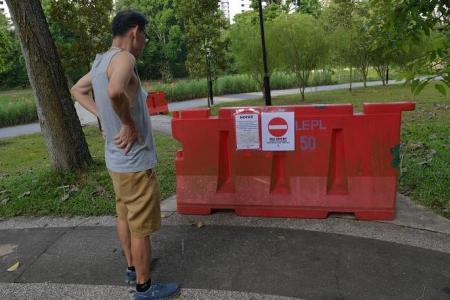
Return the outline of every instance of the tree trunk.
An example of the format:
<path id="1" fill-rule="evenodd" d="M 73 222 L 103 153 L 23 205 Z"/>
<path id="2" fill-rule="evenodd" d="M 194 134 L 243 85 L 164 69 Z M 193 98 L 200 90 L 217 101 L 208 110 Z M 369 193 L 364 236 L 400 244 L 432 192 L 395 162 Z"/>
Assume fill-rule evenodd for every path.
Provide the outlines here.
<path id="1" fill-rule="evenodd" d="M 349 81 L 350 79 L 349 86 L 349 91 L 352 92 L 352 88 L 353 72 L 353 66 L 350 66 L 350 76 Z"/>
<path id="2" fill-rule="evenodd" d="M 386 86 L 385 77 L 386 79 L 385 75 L 386 69 L 385 71 L 385 66 L 383 65 L 379 65 L 374 67 L 377 72 L 378 75 L 382 82 L 382 85 L 385 86 Z"/>
<path id="3" fill-rule="evenodd" d="M 305 89 L 306 88 L 302 87 L 300 89 L 302 100 L 303 103 L 305 100 Z"/>
<path id="4" fill-rule="evenodd" d="M 368 66 L 362 65 L 364 66 L 360 67 L 361 72 L 363 77 L 364 87 L 365 89 L 367 86 L 367 82 L 368 70 Z"/>
<path id="5" fill-rule="evenodd" d="M 386 80 L 386 85 L 388 85 L 389 81 L 389 65 L 386 65 L 386 78 L 385 82 Z"/>
<path id="6" fill-rule="evenodd" d="M 85 169 L 93 162 L 72 100 L 68 88 L 66 78 L 53 41 L 51 37 L 45 17 L 43 13 L 40 0 L 6 0 L 8 5 L 15 28 L 20 40 L 22 52 L 26 63 L 27 71 L 36 101 L 37 111 L 41 127 L 46 143 L 50 160 L 55 170 L 78 169 Z"/>
<path id="7" fill-rule="evenodd" d="M 306 85 L 301 73 L 296 73 L 297 79 L 297 84 L 301 94 L 302 99 L 301 100 L 303 103 L 305 99 L 305 87 Z"/>

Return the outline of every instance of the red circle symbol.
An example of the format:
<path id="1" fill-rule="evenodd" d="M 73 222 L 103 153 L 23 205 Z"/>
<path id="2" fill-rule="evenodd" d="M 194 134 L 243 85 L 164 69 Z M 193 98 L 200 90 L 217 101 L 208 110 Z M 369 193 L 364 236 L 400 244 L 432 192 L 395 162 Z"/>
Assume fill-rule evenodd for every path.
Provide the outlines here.
<path id="1" fill-rule="evenodd" d="M 286 134 L 288 129 L 288 125 L 286 121 L 283 118 L 277 117 L 269 121 L 268 126 L 269 133 L 273 136 L 277 137 L 281 137 L 285 135 Z"/>

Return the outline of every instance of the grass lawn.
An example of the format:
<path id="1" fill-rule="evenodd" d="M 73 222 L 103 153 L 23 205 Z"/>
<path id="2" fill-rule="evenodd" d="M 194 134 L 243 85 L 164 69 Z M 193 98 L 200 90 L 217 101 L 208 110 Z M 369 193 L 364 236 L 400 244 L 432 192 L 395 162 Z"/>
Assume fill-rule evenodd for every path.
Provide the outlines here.
<path id="1" fill-rule="evenodd" d="M 417 103 L 416 111 L 403 113 L 402 132 L 402 162 L 399 191 L 404 194 L 410 196 L 417 202 L 432 209 L 445 217 L 450 218 L 450 96 L 442 96 L 431 84 L 423 90 L 421 94 L 414 99 Z M 391 102 L 408 100 L 412 99 L 410 88 L 402 85 L 392 85 L 394 86 L 356 89 L 351 93 L 347 90 L 330 91 L 307 94 L 305 102 L 301 102 L 300 95 L 276 97 L 272 100 L 272 105 L 289 105 L 313 103 L 352 103 L 357 111 L 361 111 L 362 103 L 367 102 Z M 265 102 L 261 99 L 256 100 L 248 100 L 214 106 L 212 113 L 216 115 L 220 107 L 233 106 L 262 106 Z"/>
<path id="2" fill-rule="evenodd" d="M 96 127 L 85 127 L 84 129 L 91 153 L 96 163 L 87 172 L 82 174 L 71 173 L 59 174 L 51 171 L 43 138 L 40 134 L 24 136 L 0 140 L 0 217 L 10 217 L 20 215 L 31 215 L 35 216 L 44 215 L 111 215 L 115 213 L 114 195 L 111 182 L 104 163 L 103 145 L 104 141 Z M 164 135 L 156 134 L 156 140 L 158 151 L 159 164 L 157 170 L 161 185 L 161 190 L 163 199 L 175 193 L 175 176 L 174 161 L 175 153 L 179 146 L 176 141 Z"/>

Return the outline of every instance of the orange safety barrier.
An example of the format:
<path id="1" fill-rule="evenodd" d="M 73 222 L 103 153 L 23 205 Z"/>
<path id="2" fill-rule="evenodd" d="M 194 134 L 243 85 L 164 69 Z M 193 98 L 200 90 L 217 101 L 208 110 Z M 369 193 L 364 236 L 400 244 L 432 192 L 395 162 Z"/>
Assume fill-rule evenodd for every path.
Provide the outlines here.
<path id="1" fill-rule="evenodd" d="M 147 107 L 150 115 L 164 114 L 168 114 L 169 110 L 168 109 L 168 105 L 165 99 L 165 93 L 163 92 L 149 92 L 147 98 Z"/>
<path id="2" fill-rule="evenodd" d="M 182 149 L 176 154 L 177 211 L 183 214 L 209 214 L 216 209 L 233 209 L 238 216 L 325 218 L 331 213 L 353 213 L 357 219 L 393 219 L 395 215 L 397 181 L 399 164 L 401 112 L 415 110 L 415 102 L 400 102 L 396 103 L 364 103 L 362 113 L 354 113 L 352 104 L 281 106 L 275 107 L 221 108 L 217 117 L 211 117 L 209 109 L 185 110 L 173 113 L 172 132 L 175 139 L 182 143 Z M 289 141 L 283 141 L 282 135 L 286 133 L 288 126 L 279 118 L 272 118 L 268 125 L 261 120 L 275 112 L 287 112 L 294 116 L 293 151 L 264 151 L 260 148 L 239 150 L 237 143 L 238 122 L 235 116 L 247 112 L 258 115 L 258 124 L 259 143 L 266 142 L 264 135 L 270 132 L 267 145 L 272 147 L 271 142 L 289 146 Z M 255 132 L 251 126 L 244 127 L 244 134 Z"/>

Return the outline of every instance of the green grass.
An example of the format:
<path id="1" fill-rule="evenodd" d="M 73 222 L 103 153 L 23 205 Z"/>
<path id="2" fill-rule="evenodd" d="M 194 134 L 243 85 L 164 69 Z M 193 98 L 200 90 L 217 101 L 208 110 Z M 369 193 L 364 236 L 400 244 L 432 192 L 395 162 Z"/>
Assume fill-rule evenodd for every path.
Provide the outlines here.
<path id="1" fill-rule="evenodd" d="M 411 196 L 413 200 L 432 209 L 445 217 L 450 218 L 450 96 L 444 96 L 437 92 L 431 84 L 423 90 L 421 94 L 414 99 L 417 104 L 415 112 L 403 112 L 402 129 L 402 158 L 399 191 L 406 195 Z M 355 89 L 351 93 L 347 90 L 330 91 L 307 94 L 305 102 L 301 102 L 300 95 L 277 97 L 272 100 L 272 105 L 292 105 L 316 103 L 352 103 L 357 111 L 361 111 L 363 102 L 391 102 L 409 100 L 413 99 L 409 88 L 402 85 L 395 85 L 387 87 L 365 88 Z M 257 106 L 265 105 L 263 99 L 257 99 L 224 104 L 215 106 L 211 111 L 216 116 L 220 107 Z"/>
<path id="2" fill-rule="evenodd" d="M 103 144 L 104 142 L 97 128 L 87 126 L 84 130 L 95 164 L 85 173 L 67 172 L 62 174 L 51 171 L 43 138 L 38 134 L 0 140 L 0 217 L 9 217 L 21 215 L 31 216 L 50 215 L 62 215 L 66 216 L 79 215 L 113 215 L 115 212 L 114 195 L 110 179 L 104 163 Z M 175 179 L 174 160 L 176 149 L 180 147 L 174 140 L 169 137 L 156 133 L 156 140 L 158 151 L 159 164 L 156 170 L 160 181 L 163 200 L 175 193 Z"/>

